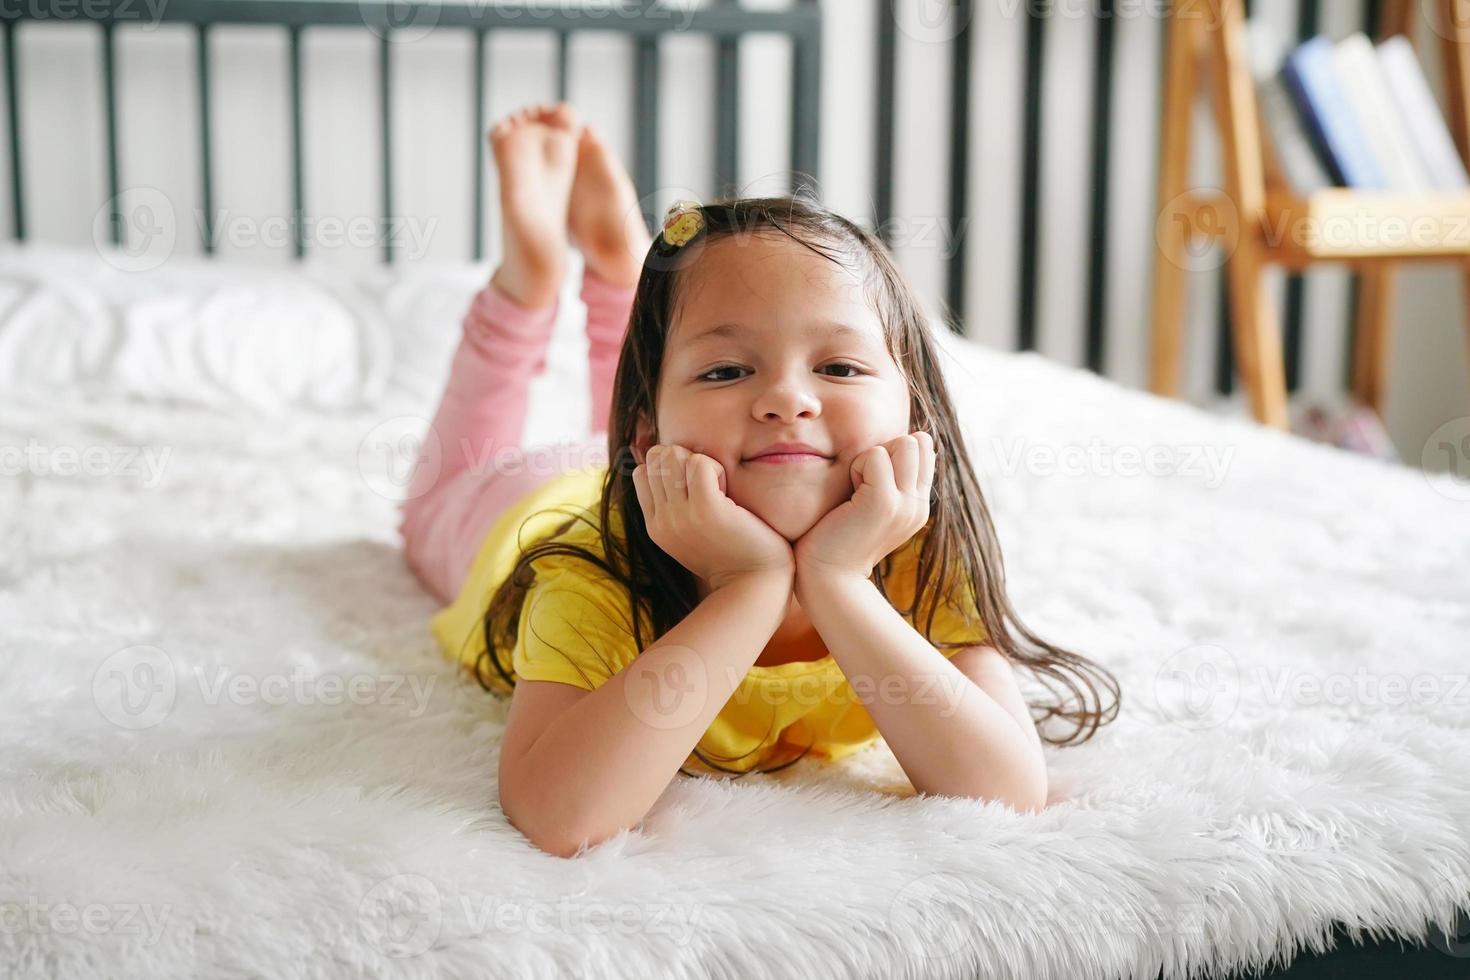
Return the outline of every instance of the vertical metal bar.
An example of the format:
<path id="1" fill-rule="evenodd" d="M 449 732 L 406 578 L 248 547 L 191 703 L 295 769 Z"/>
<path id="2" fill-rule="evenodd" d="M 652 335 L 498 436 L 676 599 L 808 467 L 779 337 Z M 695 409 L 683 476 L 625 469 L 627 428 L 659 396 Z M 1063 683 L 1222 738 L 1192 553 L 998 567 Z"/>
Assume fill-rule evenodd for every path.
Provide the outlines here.
<path id="1" fill-rule="evenodd" d="M 1283 338 L 1283 359 L 1288 391 L 1293 392 L 1299 389 L 1306 305 L 1305 277 L 1298 274 L 1290 276 L 1288 283 Z M 1299 40 L 1305 40 L 1317 34 L 1320 28 L 1320 0 L 1300 0 L 1297 25 Z"/>
<path id="2" fill-rule="evenodd" d="M 1046 26 L 1049 8 L 1027 5 L 1025 124 L 1020 256 L 1020 292 L 1018 306 L 1018 350 L 1036 349 L 1037 329 L 1038 259 L 1039 242 L 1041 141 L 1041 106 Z"/>
<path id="3" fill-rule="evenodd" d="M 21 157 L 18 82 L 15 36 L 17 23 L 6 19 L 4 26 L 5 65 L 7 98 L 7 117 L 11 175 L 11 199 L 13 218 L 13 236 L 18 242 L 26 239 L 26 220 L 24 204 L 22 161 Z"/>
<path id="4" fill-rule="evenodd" d="M 635 74 L 635 99 L 637 127 L 635 150 L 635 180 L 640 198 L 644 201 L 646 223 L 656 228 L 658 202 L 651 197 L 659 186 L 659 100 L 660 50 L 657 36 L 648 36 L 637 39 Z"/>
<path id="5" fill-rule="evenodd" d="M 113 245 L 121 246 L 125 245 L 126 231 L 118 206 L 119 184 L 116 95 L 115 46 L 114 24 L 109 20 L 101 23 L 103 46 L 104 102 L 105 113 L 107 176 L 108 182 L 110 239 Z"/>
<path id="6" fill-rule="evenodd" d="M 1090 226 L 1090 253 L 1085 361 L 1088 368 L 1099 375 L 1104 372 L 1106 332 L 1106 293 L 1108 241 L 1107 228 L 1110 194 L 1109 184 L 1111 155 L 1110 141 L 1114 78 L 1115 0 L 1100 0 L 1095 60 L 1092 145 L 1093 175 Z"/>
<path id="7" fill-rule="evenodd" d="M 570 31 L 560 29 L 557 33 L 557 50 L 556 83 L 557 98 L 559 102 L 567 100 L 569 89 L 570 55 Z"/>
<path id="8" fill-rule="evenodd" d="M 790 145 L 791 159 L 791 189 L 797 190 L 803 176 L 809 179 L 809 190 L 812 197 L 820 199 L 819 151 L 821 118 L 820 105 L 820 81 L 822 56 L 820 22 L 815 22 L 812 28 L 794 38 Z M 815 0 L 800 0 L 805 5 L 811 5 Z"/>
<path id="9" fill-rule="evenodd" d="M 1355 362 L 1354 353 L 1358 344 L 1359 311 L 1365 286 L 1363 276 L 1355 271 L 1350 278 L 1348 319 L 1346 330 L 1347 339 L 1342 366 L 1344 387 L 1352 388 L 1355 376 Z M 1373 40 L 1378 40 L 1384 25 L 1384 12 L 1382 0 L 1364 0 L 1362 12 L 1362 30 Z"/>
<path id="10" fill-rule="evenodd" d="M 201 226 L 202 247 L 205 255 L 212 255 L 215 249 L 214 230 L 211 140 L 212 136 L 210 101 L 210 65 L 208 35 L 209 24 L 199 23 L 196 27 L 196 55 L 197 95 L 199 102 L 202 219 Z"/>
<path id="11" fill-rule="evenodd" d="M 952 47 L 951 128 L 949 234 L 951 242 L 947 259 L 947 297 L 951 318 L 948 325 L 956 334 L 965 335 L 967 328 L 967 305 L 966 296 L 969 166 L 970 152 L 970 94 L 975 10 L 973 0 L 957 0 L 952 16 L 960 18 Z"/>
<path id="12" fill-rule="evenodd" d="M 383 259 L 385 263 L 392 264 L 395 258 L 393 243 L 394 225 L 392 173 L 391 84 L 391 33 L 385 29 L 379 43 L 379 98 L 382 164 L 382 209 Z"/>
<path id="13" fill-rule="evenodd" d="M 291 117 L 292 195 L 292 221 L 294 241 L 294 254 L 297 259 L 303 258 L 305 250 L 303 168 L 302 102 L 301 27 L 293 25 L 288 28 Z"/>
<path id="14" fill-rule="evenodd" d="M 717 42 L 716 169 L 717 193 L 721 195 L 738 193 L 739 167 L 739 125 L 740 89 L 739 36 L 721 36 Z M 732 0 L 721 0 L 728 5 Z"/>
<path id="15" fill-rule="evenodd" d="M 476 263 L 483 258 L 484 248 L 483 238 L 485 179 L 487 128 L 485 98 L 485 56 L 486 30 L 477 28 L 473 33 L 474 45 L 473 73 L 474 85 L 473 99 L 475 124 L 474 157 L 472 174 L 473 196 L 473 210 L 472 250 Z"/>
<path id="16" fill-rule="evenodd" d="M 1216 314 L 1216 347 L 1214 388 L 1220 396 L 1228 396 L 1234 391 L 1234 376 L 1235 366 L 1232 335 L 1232 310 L 1230 300 L 1228 265 L 1223 265 L 1216 271 L 1218 300 Z"/>
<path id="17" fill-rule="evenodd" d="M 891 224 L 893 205 L 896 75 L 897 29 L 896 18 L 896 0 L 877 0 L 876 106 L 874 188 L 874 228 L 884 242 L 891 245 Z"/>
<path id="18" fill-rule="evenodd" d="M 1231 297 L 1227 267 L 1222 266 L 1218 275 L 1219 283 L 1217 297 L 1217 343 L 1215 367 L 1215 387 L 1218 394 L 1228 396 L 1233 392 L 1235 364 L 1231 328 L 1232 316 Z"/>
<path id="19" fill-rule="evenodd" d="M 1232 331 L 1232 316 L 1228 268 L 1227 263 L 1217 271 L 1218 295 L 1216 315 L 1216 347 L 1214 387 L 1220 396 L 1229 396 L 1234 391 L 1235 366 Z M 1245 12 L 1248 19 L 1253 15 L 1253 0 L 1245 0 Z"/>
<path id="20" fill-rule="evenodd" d="M 1371 38 L 1377 40 L 1381 32 L 1383 24 L 1383 0 L 1364 0 L 1364 5 L 1362 17 L 1363 31 Z"/>

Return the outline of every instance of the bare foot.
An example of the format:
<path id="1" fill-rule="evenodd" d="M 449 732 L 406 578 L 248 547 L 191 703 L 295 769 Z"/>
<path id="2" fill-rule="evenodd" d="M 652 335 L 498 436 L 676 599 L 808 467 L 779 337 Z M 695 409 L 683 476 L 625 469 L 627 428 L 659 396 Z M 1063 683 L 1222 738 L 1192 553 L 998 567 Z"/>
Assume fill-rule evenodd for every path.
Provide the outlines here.
<path id="1" fill-rule="evenodd" d="M 624 287 L 636 285 L 651 238 L 643 219 L 634 185 L 629 174 L 591 125 L 583 128 L 579 143 L 575 179 L 572 187 L 568 221 L 571 235 L 584 256 L 587 270 L 613 285 Z"/>
<path id="2" fill-rule="evenodd" d="M 567 256 L 566 227 L 569 201 L 578 158 L 578 138 L 582 125 L 574 109 L 566 103 L 525 108 L 498 122 L 488 136 L 499 175 L 503 228 L 503 255 L 491 281 L 519 304 L 531 308 L 546 307 L 556 299 L 565 271 Z"/>

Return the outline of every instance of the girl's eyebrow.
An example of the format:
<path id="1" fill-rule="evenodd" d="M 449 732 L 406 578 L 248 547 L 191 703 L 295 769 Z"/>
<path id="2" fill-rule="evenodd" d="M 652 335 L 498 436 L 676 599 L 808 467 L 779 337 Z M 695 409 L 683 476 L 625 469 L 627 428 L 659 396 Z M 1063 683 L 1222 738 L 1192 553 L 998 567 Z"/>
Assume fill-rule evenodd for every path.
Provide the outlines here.
<path id="1" fill-rule="evenodd" d="M 806 333 L 825 338 L 840 335 L 856 335 L 860 337 L 867 337 L 869 333 L 847 323 L 832 321 L 819 321 L 807 326 Z M 690 347 L 713 340 L 736 337 L 747 329 L 737 323 L 725 322 L 703 331 L 690 339 L 685 346 Z"/>

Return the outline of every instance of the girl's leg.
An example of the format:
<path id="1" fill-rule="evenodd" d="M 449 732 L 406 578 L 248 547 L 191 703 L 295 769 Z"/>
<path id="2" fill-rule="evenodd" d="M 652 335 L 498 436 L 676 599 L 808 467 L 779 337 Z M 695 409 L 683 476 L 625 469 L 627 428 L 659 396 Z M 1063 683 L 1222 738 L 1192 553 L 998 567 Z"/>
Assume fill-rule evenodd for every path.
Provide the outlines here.
<path id="1" fill-rule="evenodd" d="M 595 131 L 581 125 L 570 191 L 558 179 L 561 150 L 518 154 L 514 139 L 495 143 L 506 219 L 505 259 L 493 280 L 471 305 L 447 390 L 430 432 L 438 437 L 439 467 L 421 458 L 400 523 L 409 564 L 442 602 L 452 601 L 482 544 L 483 535 L 503 510 L 561 472 L 607 462 L 606 436 L 615 371 L 644 254 L 650 242 L 630 176 Z M 564 239 L 548 232 L 544 222 L 559 206 L 562 221 L 587 259 L 581 296 L 588 309 L 591 441 L 520 451 L 530 378 L 544 369 L 547 343 L 555 317 L 557 289 L 545 283 L 562 275 Z M 571 109 L 563 104 L 541 116 L 542 123 L 572 125 Z M 530 170 L 550 175 L 538 183 L 525 177 Z M 426 458 L 436 447 L 432 437 L 426 444 Z"/>
<path id="2" fill-rule="evenodd" d="M 627 327 L 636 286 L 619 287 L 598 277 L 589 267 L 584 272 L 581 297 L 587 308 L 587 324 L 590 400 L 590 428 L 594 435 L 607 433 L 615 372 Z"/>
<path id="3" fill-rule="evenodd" d="M 492 282 L 476 296 L 462 324 L 462 336 L 451 366 L 448 384 L 425 440 L 406 499 L 401 503 L 401 527 L 407 563 L 435 596 L 446 603 L 453 599 L 473 560 L 483 533 L 501 511 L 535 486 L 534 472 L 519 463 L 530 379 L 544 370 L 546 349 L 558 304 L 531 310 L 517 304 Z"/>
<path id="4" fill-rule="evenodd" d="M 581 295 L 588 312 L 586 332 L 589 344 L 590 430 L 595 434 L 607 432 L 613 381 L 639 276 L 650 239 L 631 177 L 593 125 L 586 125 L 580 136 L 576 179 L 573 186 L 568 217 L 569 232 L 586 259 Z"/>
<path id="5" fill-rule="evenodd" d="M 426 437 L 406 498 L 400 507 L 406 561 L 432 593 L 446 604 L 454 598 L 489 526 L 504 508 L 553 473 L 516 463 L 524 426 L 530 380 L 543 370 L 566 261 L 566 216 L 576 165 L 580 122 L 569 105 L 523 110 L 497 124 L 489 136 L 499 174 L 505 242 L 501 263 L 490 282 L 474 299 L 462 325 L 462 336 L 452 363 L 447 387 Z"/>

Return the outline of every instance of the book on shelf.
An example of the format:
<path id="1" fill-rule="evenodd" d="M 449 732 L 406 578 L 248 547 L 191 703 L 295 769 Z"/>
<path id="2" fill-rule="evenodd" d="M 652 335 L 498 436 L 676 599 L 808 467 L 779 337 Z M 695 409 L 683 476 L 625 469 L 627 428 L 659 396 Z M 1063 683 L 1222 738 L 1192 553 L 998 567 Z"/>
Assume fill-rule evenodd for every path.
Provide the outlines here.
<path id="1" fill-rule="evenodd" d="M 1319 35 L 1303 43 L 1287 56 L 1283 69 L 1283 78 L 1312 144 L 1334 180 L 1338 185 L 1364 190 L 1388 190 L 1389 183 L 1369 145 L 1369 140 L 1338 71 L 1332 42 Z"/>
<path id="2" fill-rule="evenodd" d="M 1432 184 L 1399 111 L 1393 102 L 1373 44 L 1363 32 L 1356 32 L 1337 42 L 1333 50 L 1334 64 L 1346 95 L 1367 140 L 1368 147 L 1385 178 L 1385 189 L 1420 194 L 1431 190 Z"/>
<path id="3" fill-rule="evenodd" d="M 1401 34 L 1377 44 L 1376 51 L 1383 79 L 1431 187 L 1436 190 L 1454 192 L 1470 188 L 1470 178 L 1455 146 L 1443 115 L 1430 88 L 1426 75 L 1410 41 Z"/>
<path id="4" fill-rule="evenodd" d="M 1273 180 L 1301 198 L 1330 186 L 1414 194 L 1470 191 L 1470 178 L 1411 41 L 1400 35 L 1376 44 L 1360 31 L 1335 43 L 1322 36 L 1311 38 L 1287 52 L 1271 24 L 1258 17 L 1247 21 L 1247 46 L 1264 136 L 1265 161 Z"/>
<path id="5" fill-rule="evenodd" d="M 1268 21 L 1252 17 L 1247 23 L 1247 43 L 1262 124 L 1266 137 L 1264 141 L 1268 168 L 1295 194 L 1302 197 L 1333 185 L 1333 180 L 1319 160 L 1281 76 L 1281 70 L 1285 55 L 1279 36 Z"/>

